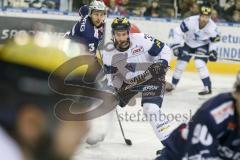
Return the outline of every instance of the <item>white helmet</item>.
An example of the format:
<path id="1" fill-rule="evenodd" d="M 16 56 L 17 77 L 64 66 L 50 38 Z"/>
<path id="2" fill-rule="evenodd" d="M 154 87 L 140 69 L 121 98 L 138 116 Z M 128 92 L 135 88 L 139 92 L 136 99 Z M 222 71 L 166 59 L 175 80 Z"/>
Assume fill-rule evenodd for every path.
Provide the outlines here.
<path id="1" fill-rule="evenodd" d="M 105 2 L 94 0 L 90 3 L 89 8 L 89 14 L 91 14 L 92 10 L 95 10 L 106 11 L 106 7 L 104 3 Z"/>

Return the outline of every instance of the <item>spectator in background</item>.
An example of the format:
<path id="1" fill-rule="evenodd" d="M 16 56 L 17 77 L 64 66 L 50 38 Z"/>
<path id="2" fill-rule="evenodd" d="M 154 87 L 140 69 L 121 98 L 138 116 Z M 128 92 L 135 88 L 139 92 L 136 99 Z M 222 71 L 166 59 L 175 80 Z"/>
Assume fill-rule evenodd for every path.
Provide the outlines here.
<path id="1" fill-rule="evenodd" d="M 107 7 L 111 8 L 112 6 L 112 4 L 119 5 L 121 2 L 121 0 L 103 0 L 103 1 Z"/>
<path id="2" fill-rule="evenodd" d="M 159 1 L 159 5 L 163 10 L 164 14 L 165 12 L 164 17 L 173 17 L 175 14 L 174 5 L 175 1 L 174 3 L 175 0 L 157 0 Z"/>
<path id="3" fill-rule="evenodd" d="M 224 10 L 226 10 L 234 5 L 235 5 L 235 0 L 226 0 L 224 5 L 222 6 Z"/>
<path id="4" fill-rule="evenodd" d="M 120 15 L 125 16 L 129 15 L 129 0 L 121 0 L 121 2 L 118 6 L 117 9 L 118 7 L 118 13 L 119 11 Z"/>
<path id="5" fill-rule="evenodd" d="M 165 16 L 164 17 L 172 18 L 175 17 L 175 13 L 174 8 L 167 8 L 165 11 Z"/>
<path id="6" fill-rule="evenodd" d="M 228 21 L 235 22 L 239 22 L 238 18 L 237 18 L 239 13 L 238 13 L 240 10 L 240 0 L 235 0 L 235 5 L 232 6 L 226 10 L 225 11 L 224 18 Z"/>
<path id="7" fill-rule="evenodd" d="M 232 17 L 232 21 L 235 22 L 240 22 L 240 11 L 236 10 L 235 10 Z"/>
<path id="8" fill-rule="evenodd" d="M 106 2 L 104 1 L 108 8 L 107 9 L 108 14 L 117 14 L 118 12 L 118 6 L 120 2 L 119 0 L 109 0 Z"/>
<path id="9" fill-rule="evenodd" d="M 199 12 L 199 7 L 197 3 L 192 3 L 190 7 L 190 10 L 186 12 L 181 16 L 184 18 L 189 17 L 195 15 L 197 15 Z"/>
<path id="10" fill-rule="evenodd" d="M 147 8 L 144 14 L 144 16 L 155 17 L 161 17 L 162 10 L 161 9 L 158 5 L 158 1 L 157 0 L 153 0 L 150 7 Z"/>
<path id="11" fill-rule="evenodd" d="M 220 0 L 208 0 L 208 1 L 211 5 L 212 7 L 217 13 L 219 17 L 223 17 L 224 11 L 222 7 L 220 6 L 219 1 Z"/>
<path id="12" fill-rule="evenodd" d="M 72 0 L 73 2 L 72 3 L 72 7 L 71 7 L 73 12 L 78 12 L 80 7 L 85 5 L 88 4 L 89 4 L 89 0 Z"/>
<path id="13" fill-rule="evenodd" d="M 219 15 L 217 11 L 214 9 L 213 8 L 211 18 L 214 22 L 218 22 L 220 19 L 219 20 Z"/>
<path id="14" fill-rule="evenodd" d="M 25 2 L 25 0 L 9 0 L 7 1 L 8 7 L 18 8 L 22 8 L 29 7 L 29 2 Z"/>
<path id="15" fill-rule="evenodd" d="M 140 16 L 143 16 L 147 9 L 148 4 L 146 3 L 148 2 L 142 2 L 141 5 L 140 10 L 139 8 L 140 12 Z"/>
<path id="16" fill-rule="evenodd" d="M 185 15 L 185 13 L 187 13 L 193 4 L 196 3 L 196 0 L 183 0 L 182 4 L 180 6 L 180 12 L 181 16 Z"/>

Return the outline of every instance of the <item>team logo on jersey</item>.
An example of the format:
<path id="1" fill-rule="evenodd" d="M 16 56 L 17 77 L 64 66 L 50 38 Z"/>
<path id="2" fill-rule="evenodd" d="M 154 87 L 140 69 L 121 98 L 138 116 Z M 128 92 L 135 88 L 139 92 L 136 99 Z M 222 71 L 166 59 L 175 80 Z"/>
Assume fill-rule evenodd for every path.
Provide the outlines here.
<path id="1" fill-rule="evenodd" d="M 124 67 L 127 69 L 132 72 L 135 72 L 136 68 L 136 65 L 138 64 L 134 63 L 129 63 Z"/>
<path id="2" fill-rule="evenodd" d="M 195 40 L 198 40 L 200 36 L 199 34 L 195 33 L 194 34 Z"/>
<path id="3" fill-rule="evenodd" d="M 218 124 L 222 122 L 229 117 L 229 116 L 234 114 L 233 104 L 231 100 L 230 102 L 223 103 L 223 104 L 211 111 L 211 115 L 212 115 L 216 123 Z"/>
<path id="4" fill-rule="evenodd" d="M 131 51 L 133 55 L 135 55 L 139 54 L 144 51 L 144 50 L 143 46 L 137 46 L 135 47 L 131 50 Z"/>

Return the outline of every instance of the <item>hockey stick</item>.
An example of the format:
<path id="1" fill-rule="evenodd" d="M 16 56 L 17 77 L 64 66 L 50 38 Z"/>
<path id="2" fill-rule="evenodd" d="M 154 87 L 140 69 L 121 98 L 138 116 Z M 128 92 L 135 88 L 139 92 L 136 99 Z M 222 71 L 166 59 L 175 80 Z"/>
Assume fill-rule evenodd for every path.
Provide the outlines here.
<path id="1" fill-rule="evenodd" d="M 204 54 L 190 53 L 189 53 L 185 51 L 183 51 L 183 56 L 186 56 L 184 55 L 189 56 L 196 57 L 205 58 L 209 58 L 209 55 Z"/>
<path id="2" fill-rule="evenodd" d="M 185 51 L 183 51 L 184 55 L 196 57 L 205 58 L 209 58 L 209 55 L 201 54 L 189 53 Z M 220 57 L 217 59 L 222 60 L 234 61 L 239 62 L 240 60 L 240 59 L 236 59 L 226 58 L 222 58 Z"/>
<path id="3" fill-rule="evenodd" d="M 222 58 L 220 57 L 217 59 L 224 60 L 238 62 L 240 62 L 240 59 L 236 59 L 226 58 Z"/>
<path id="4" fill-rule="evenodd" d="M 123 130 L 121 122 L 119 118 L 119 115 L 116 107 L 116 113 L 118 121 L 121 131 L 123 137 L 125 142 L 128 146 L 131 146 L 132 145 L 132 141 L 131 140 L 126 138 Z"/>

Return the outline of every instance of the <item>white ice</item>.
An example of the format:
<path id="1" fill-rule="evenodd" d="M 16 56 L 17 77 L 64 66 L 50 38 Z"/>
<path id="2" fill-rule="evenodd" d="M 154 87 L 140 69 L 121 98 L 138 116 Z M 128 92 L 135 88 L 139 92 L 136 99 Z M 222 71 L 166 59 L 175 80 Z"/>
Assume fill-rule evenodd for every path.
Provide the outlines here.
<path id="1" fill-rule="evenodd" d="M 107 135 L 104 141 L 94 146 L 90 146 L 84 143 L 77 152 L 73 160 L 153 160 L 156 156 L 156 151 L 162 148 L 161 144 L 155 135 L 149 123 L 141 119 L 144 117 L 140 114 L 139 118 L 133 116 L 137 116 L 138 112 L 141 114 L 140 98 L 135 106 L 128 106 L 119 111 L 123 118 L 127 111 L 128 117 L 123 120 L 122 123 L 126 137 L 132 140 L 133 146 L 128 146 L 124 143 L 119 126 L 117 122 L 115 112 L 113 112 L 98 119 L 93 121 L 92 134 L 104 133 L 107 129 L 108 131 Z M 170 116 L 173 115 L 183 115 L 190 117 L 197 109 L 207 98 L 200 98 L 196 93 L 202 89 L 202 83 L 199 78 L 197 73 L 189 73 L 185 72 L 177 88 L 173 93 L 165 95 L 164 100 L 162 107 L 163 112 Z M 213 96 L 219 93 L 224 92 L 231 91 L 235 80 L 235 76 L 231 75 L 211 75 L 213 90 Z M 167 78 L 171 82 L 171 72 Z M 130 122 L 130 114 L 132 114 L 131 120 Z M 186 120 L 186 117 L 181 119 Z M 140 119 L 139 121 L 136 120 Z"/>

